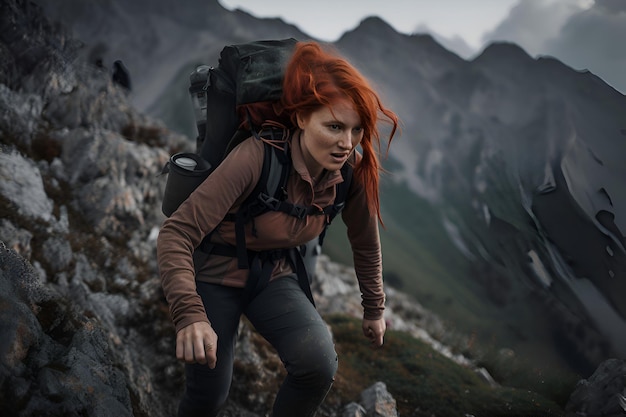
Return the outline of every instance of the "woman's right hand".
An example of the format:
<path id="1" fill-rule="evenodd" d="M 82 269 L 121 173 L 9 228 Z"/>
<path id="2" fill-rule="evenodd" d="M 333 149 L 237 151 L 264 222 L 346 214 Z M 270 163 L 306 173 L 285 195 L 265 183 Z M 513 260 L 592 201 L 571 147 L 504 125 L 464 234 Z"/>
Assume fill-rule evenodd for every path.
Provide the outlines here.
<path id="1" fill-rule="evenodd" d="M 216 365 L 217 357 L 217 335 L 208 322 L 195 322 L 179 330 L 176 336 L 176 355 L 177 359 L 190 364 L 192 363 L 207 364 L 209 368 L 214 369 Z"/>

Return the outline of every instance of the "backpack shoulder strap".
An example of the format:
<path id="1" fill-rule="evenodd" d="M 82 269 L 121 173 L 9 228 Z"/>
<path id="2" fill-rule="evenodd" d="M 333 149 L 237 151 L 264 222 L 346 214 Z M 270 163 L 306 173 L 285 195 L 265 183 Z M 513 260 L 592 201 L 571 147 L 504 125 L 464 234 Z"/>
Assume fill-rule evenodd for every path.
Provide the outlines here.
<path id="1" fill-rule="evenodd" d="M 354 157 L 351 157 L 342 167 L 340 171 L 344 180 L 340 183 L 336 185 L 336 197 L 334 203 L 329 208 L 327 214 L 327 222 L 318 239 L 318 248 L 322 247 L 326 232 L 328 227 L 333 220 L 344 208 L 352 181 L 354 168 L 353 165 L 354 161 Z"/>
<path id="2" fill-rule="evenodd" d="M 345 163 L 342 167 L 341 172 L 344 181 L 336 185 L 336 192 L 335 205 L 340 207 L 338 212 L 334 213 L 333 217 L 337 215 L 343 208 L 345 204 L 352 181 L 353 173 L 354 169 L 352 163 L 354 163 L 350 160 Z"/>
<path id="3" fill-rule="evenodd" d="M 251 193 L 242 205 L 240 209 L 235 215 L 236 248 L 239 268 L 244 269 L 248 269 L 248 257 L 245 239 L 245 225 L 248 221 L 252 221 L 253 233 L 255 233 L 254 218 L 259 215 L 268 210 L 268 206 L 264 203 L 269 200 L 280 202 L 285 199 L 286 195 L 285 189 L 292 166 L 291 159 L 288 154 L 288 145 L 285 140 L 282 147 L 274 146 L 264 141 L 264 156 L 263 163 L 259 180 Z M 265 135 L 264 131 L 257 135 Z"/>

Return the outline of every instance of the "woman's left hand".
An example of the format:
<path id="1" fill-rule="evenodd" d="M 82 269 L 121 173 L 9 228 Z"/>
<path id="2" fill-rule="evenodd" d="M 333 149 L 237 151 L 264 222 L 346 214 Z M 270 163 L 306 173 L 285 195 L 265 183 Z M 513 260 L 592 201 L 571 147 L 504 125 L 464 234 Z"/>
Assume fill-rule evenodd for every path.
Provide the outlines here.
<path id="1" fill-rule="evenodd" d="M 383 344 L 383 340 L 386 329 L 386 324 L 384 318 L 381 318 L 377 320 L 373 320 L 363 319 L 362 326 L 365 337 L 369 339 L 373 348 L 381 347 Z"/>

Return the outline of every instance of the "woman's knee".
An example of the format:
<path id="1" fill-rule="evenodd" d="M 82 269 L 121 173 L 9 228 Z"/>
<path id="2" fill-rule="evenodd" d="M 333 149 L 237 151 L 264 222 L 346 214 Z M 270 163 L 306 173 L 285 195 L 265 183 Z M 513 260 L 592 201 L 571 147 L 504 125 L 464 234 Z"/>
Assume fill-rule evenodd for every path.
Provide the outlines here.
<path id="1" fill-rule="evenodd" d="M 324 359 L 317 363 L 314 371 L 316 378 L 321 385 L 328 385 L 333 383 L 335 379 L 335 375 L 337 371 L 338 367 L 338 360 L 337 355 L 333 348 L 333 355 L 324 356 L 323 358 Z"/>
<path id="2" fill-rule="evenodd" d="M 313 385 L 325 386 L 332 383 L 338 368 L 338 361 L 333 342 L 329 343 L 303 343 L 298 350 L 298 359 L 291 363 L 286 364 L 288 373 L 293 377 Z"/>

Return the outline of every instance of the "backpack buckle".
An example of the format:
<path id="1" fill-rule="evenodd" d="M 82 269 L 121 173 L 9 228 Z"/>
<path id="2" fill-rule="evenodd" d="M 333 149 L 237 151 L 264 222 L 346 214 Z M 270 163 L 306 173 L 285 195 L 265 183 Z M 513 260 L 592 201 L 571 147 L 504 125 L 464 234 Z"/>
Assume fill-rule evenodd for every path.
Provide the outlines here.
<path id="1" fill-rule="evenodd" d="M 289 214 L 290 215 L 297 218 L 301 220 L 305 218 L 307 214 L 307 210 L 306 207 L 294 205 L 293 206 Z"/>
<path id="2" fill-rule="evenodd" d="M 258 197 L 263 203 L 265 205 L 270 209 L 278 212 L 281 201 L 264 193 L 260 193 Z"/>

